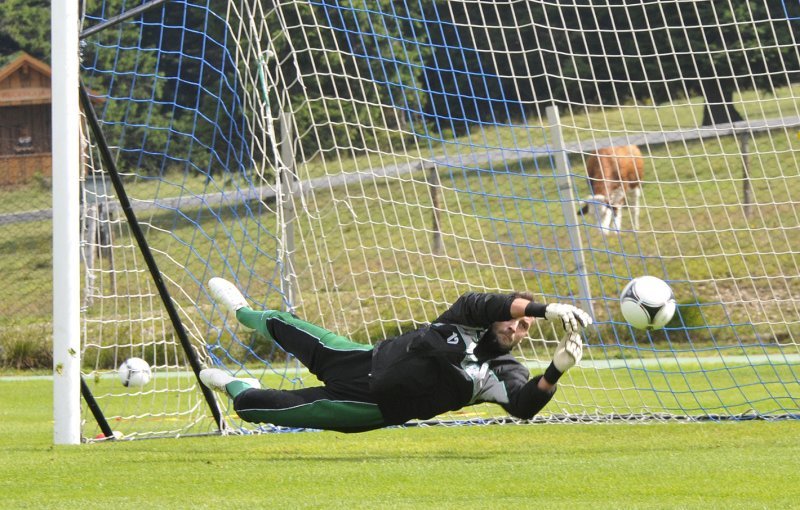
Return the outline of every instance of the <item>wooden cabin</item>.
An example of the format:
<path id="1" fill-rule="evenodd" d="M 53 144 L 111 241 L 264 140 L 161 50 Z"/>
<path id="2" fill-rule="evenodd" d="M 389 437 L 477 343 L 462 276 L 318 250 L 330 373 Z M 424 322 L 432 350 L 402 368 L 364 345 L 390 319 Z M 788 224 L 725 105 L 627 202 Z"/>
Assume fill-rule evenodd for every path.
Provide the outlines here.
<path id="1" fill-rule="evenodd" d="M 12 186 L 30 182 L 35 174 L 47 177 L 52 176 L 51 134 L 51 71 L 48 65 L 24 52 L 18 52 L 4 57 L 0 55 L 0 186 Z"/>

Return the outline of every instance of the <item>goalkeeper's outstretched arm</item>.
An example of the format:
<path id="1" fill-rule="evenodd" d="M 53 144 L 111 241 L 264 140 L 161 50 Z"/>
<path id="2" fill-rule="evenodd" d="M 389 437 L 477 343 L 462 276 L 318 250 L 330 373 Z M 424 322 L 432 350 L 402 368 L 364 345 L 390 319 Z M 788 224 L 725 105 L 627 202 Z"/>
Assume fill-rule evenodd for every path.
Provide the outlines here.
<path id="1" fill-rule="evenodd" d="M 511 304 L 511 318 L 532 317 L 543 318 L 549 321 L 560 321 L 567 332 L 578 332 L 580 328 L 584 328 L 592 324 L 592 318 L 584 310 L 569 304 L 559 303 L 541 304 L 518 296 Z"/>
<path id="2" fill-rule="evenodd" d="M 509 400 L 507 404 L 503 404 L 504 409 L 513 416 L 523 419 L 532 419 L 550 401 L 556 390 L 556 383 L 566 371 L 580 361 L 582 354 L 582 345 L 581 336 L 576 333 L 566 333 L 557 346 L 551 363 L 543 374 L 539 375 L 528 381 L 524 381 L 525 377 L 520 374 L 510 374 L 509 379 L 505 381 L 509 392 Z"/>

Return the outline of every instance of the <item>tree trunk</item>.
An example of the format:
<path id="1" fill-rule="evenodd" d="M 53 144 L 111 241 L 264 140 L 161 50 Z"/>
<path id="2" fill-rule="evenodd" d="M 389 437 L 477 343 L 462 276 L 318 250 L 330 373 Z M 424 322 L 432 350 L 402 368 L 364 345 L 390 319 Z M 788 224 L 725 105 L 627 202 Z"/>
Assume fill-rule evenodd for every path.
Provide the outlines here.
<path id="1" fill-rule="evenodd" d="M 703 79 L 701 84 L 706 103 L 703 116 L 702 126 L 731 123 L 744 120 L 740 113 L 736 109 L 732 100 L 733 93 L 735 89 L 735 82 L 732 80 L 720 80 L 716 78 Z"/>

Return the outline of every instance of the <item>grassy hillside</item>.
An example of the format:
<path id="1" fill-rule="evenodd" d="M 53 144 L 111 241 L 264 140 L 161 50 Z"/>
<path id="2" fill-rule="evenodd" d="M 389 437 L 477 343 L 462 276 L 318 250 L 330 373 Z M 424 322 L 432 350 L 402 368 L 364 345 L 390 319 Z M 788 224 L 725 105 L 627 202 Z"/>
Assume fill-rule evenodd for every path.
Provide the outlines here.
<path id="1" fill-rule="evenodd" d="M 438 194 L 443 251 L 433 252 L 431 189 L 423 173 L 376 179 L 310 194 L 297 201 L 294 262 L 301 296 L 300 315 L 362 341 L 386 336 L 433 317 L 459 293 L 476 284 L 498 289 L 528 288 L 547 297 L 571 295 L 576 289 L 575 268 L 555 179 L 546 161 L 523 160 L 504 168 L 472 169 L 440 166 Z M 628 276 L 649 273 L 670 278 L 682 307 L 673 334 L 638 337 L 639 341 L 695 342 L 699 345 L 750 343 L 795 343 L 800 334 L 796 321 L 786 320 L 782 307 L 797 276 L 797 254 L 792 242 L 800 227 L 795 205 L 800 201 L 800 183 L 794 133 L 777 131 L 756 135 L 750 144 L 750 182 L 756 205 L 748 218 L 741 207 L 743 188 L 740 142 L 731 136 L 651 148 L 647 154 L 641 231 L 607 236 L 588 226 L 581 231 L 590 283 L 598 300 L 594 313 L 601 324 L 594 339 L 604 344 L 633 343 L 632 332 L 621 324 L 615 300 Z M 196 340 L 204 342 L 211 307 L 200 290 L 205 279 L 227 267 L 239 275 L 258 275 L 247 280 L 249 297 L 279 308 L 276 267 L 278 219 L 273 203 L 210 211 L 153 211 L 142 218 L 160 266 Z M 51 312 L 51 223 L 45 222 L 0 225 L 0 262 L 15 279 L 0 297 L 0 337 L 5 342 L 48 337 Z M 114 276 L 108 257 L 102 263 L 97 288 L 114 301 L 86 303 L 86 317 L 123 320 L 143 309 L 162 317 L 151 324 L 88 323 L 89 337 L 136 338 L 144 330 L 168 330 L 140 256 L 124 225 L 115 223 Z M 550 137 L 545 127 L 491 129 L 430 151 L 423 146 L 382 147 L 380 152 L 349 157 L 323 155 L 297 169 L 303 179 L 442 156 L 455 160 L 486 150 L 543 143 Z M 692 101 L 682 104 L 653 106 L 633 105 L 583 114 L 561 113 L 565 140 L 601 140 L 629 133 L 696 127 L 703 105 Z M 235 177 L 210 182 L 202 176 L 167 175 L 163 181 L 128 179 L 129 194 L 136 199 L 232 191 L 239 185 Z M 795 115 L 797 88 L 779 90 L 773 96 L 742 95 L 740 107 L 749 119 Z M 38 182 L 27 187 L 0 191 L 4 212 L 26 210 L 47 200 L 49 188 Z M 580 158 L 571 158 L 577 193 L 587 190 Z"/>

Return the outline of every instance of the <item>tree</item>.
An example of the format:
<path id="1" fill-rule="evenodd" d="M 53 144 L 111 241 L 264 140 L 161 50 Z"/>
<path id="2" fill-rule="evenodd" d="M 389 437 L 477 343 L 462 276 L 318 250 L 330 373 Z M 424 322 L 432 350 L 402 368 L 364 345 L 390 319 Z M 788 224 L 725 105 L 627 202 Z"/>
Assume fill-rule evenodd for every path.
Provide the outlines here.
<path id="1" fill-rule="evenodd" d="M 211 146 L 220 165 L 227 166 L 230 158 L 241 160 L 246 150 L 239 135 L 245 128 L 243 97 L 257 93 L 258 83 L 241 79 L 259 65 L 256 48 L 271 48 L 278 57 L 268 63 L 269 75 L 279 83 L 282 93 L 271 99 L 275 110 L 292 111 L 298 132 L 316 134 L 299 138 L 306 154 L 337 147 L 367 148 L 429 129 L 419 119 L 436 128 L 464 131 L 474 122 L 500 123 L 539 114 L 540 107 L 555 101 L 583 107 L 619 105 L 631 100 L 660 103 L 698 94 L 705 98 L 703 125 L 741 120 L 734 102 L 735 92 L 755 89 L 768 91 L 800 80 L 800 22 L 787 18 L 783 0 L 733 2 L 729 0 L 642 2 L 638 0 L 595 0 L 540 2 L 403 2 L 376 0 L 365 10 L 363 2 L 352 0 L 286 3 L 264 10 L 270 32 L 250 35 L 262 40 L 231 39 L 223 17 L 209 13 L 226 13 L 229 0 L 212 0 L 208 3 L 168 2 L 144 15 L 145 26 L 132 21 L 89 39 L 84 61 L 90 82 L 108 80 L 115 97 L 132 97 L 132 105 L 115 112 L 111 100 L 103 106 L 105 114 L 128 118 L 127 136 L 136 133 L 145 148 L 170 139 L 172 149 L 188 158 L 193 137 Z M 49 60 L 49 0 L 5 0 L 0 3 L 0 44 L 6 53 L 22 49 L 41 59 Z M 112 62 L 128 73 L 113 80 L 93 69 L 91 59 L 107 70 Z M 149 117 L 169 119 L 145 136 L 135 124 Z M 104 13 L 107 18 L 121 12 L 123 0 L 106 0 Z M 132 150 L 123 154 L 133 162 L 152 158 Z M 120 29 L 124 46 L 112 50 Z M 94 44 L 106 37 L 109 46 Z M 353 129 L 356 124 L 374 129 Z"/>
<path id="2" fill-rule="evenodd" d="M 49 62 L 50 58 L 50 0 L 3 0 L 0 4 L 0 54 L 6 54 L 22 50 L 41 60 Z"/>
<path id="3" fill-rule="evenodd" d="M 425 16 L 434 50 L 425 65 L 430 92 L 429 113 L 433 122 L 464 126 L 470 122 L 500 122 L 513 117 L 513 111 L 525 113 L 553 101 L 566 102 L 576 107 L 613 106 L 632 100 L 660 103 L 700 94 L 705 100 L 703 125 L 741 121 L 732 96 L 738 91 L 758 89 L 766 92 L 799 80 L 800 76 L 797 42 L 800 37 L 800 21 L 788 19 L 781 0 L 737 2 L 719 0 L 698 2 L 642 2 L 638 0 L 584 0 L 564 2 L 453 2 L 445 9 L 426 4 Z"/>
<path id="4" fill-rule="evenodd" d="M 410 43 L 416 37 L 423 35 L 414 20 L 419 18 L 413 3 L 395 5 L 392 0 L 376 0 L 365 10 L 363 2 L 355 0 L 340 0 L 282 6 L 271 14 L 267 24 L 276 28 L 261 41 L 261 48 L 271 48 L 275 55 L 268 65 L 270 75 L 278 82 L 281 92 L 272 103 L 273 107 L 292 112 L 298 133 L 305 133 L 312 129 L 314 136 L 301 136 L 300 141 L 304 154 L 311 156 L 321 150 L 344 147 L 357 152 L 398 141 L 408 133 L 401 129 L 414 120 L 423 107 L 425 95 L 420 93 L 421 65 L 424 45 Z"/>
<path id="5" fill-rule="evenodd" d="M 728 8 L 712 10 L 709 4 L 701 4 L 698 8 L 698 21 L 702 21 L 704 35 L 700 49 L 707 53 L 708 64 L 700 74 L 697 89 L 706 97 L 706 106 L 704 110 L 703 125 L 732 122 L 743 119 L 733 106 L 732 94 L 738 90 L 760 90 L 768 92 L 797 80 L 800 66 L 797 49 L 798 23 L 785 19 L 782 1 L 725 3 Z"/>
<path id="6" fill-rule="evenodd" d="M 718 1 L 692 2 L 641 2 L 637 0 L 551 7 L 560 11 L 547 19 L 564 20 L 563 24 L 552 24 L 545 29 L 563 40 L 561 50 L 571 52 L 561 68 L 566 100 L 578 104 L 616 105 L 631 99 L 652 101 L 657 103 L 699 94 L 705 98 L 703 125 L 734 122 L 743 119 L 735 107 L 733 96 L 735 92 L 756 89 L 769 91 L 797 80 L 800 69 L 797 46 L 800 24 L 786 19 L 781 0 L 740 2 Z"/>

